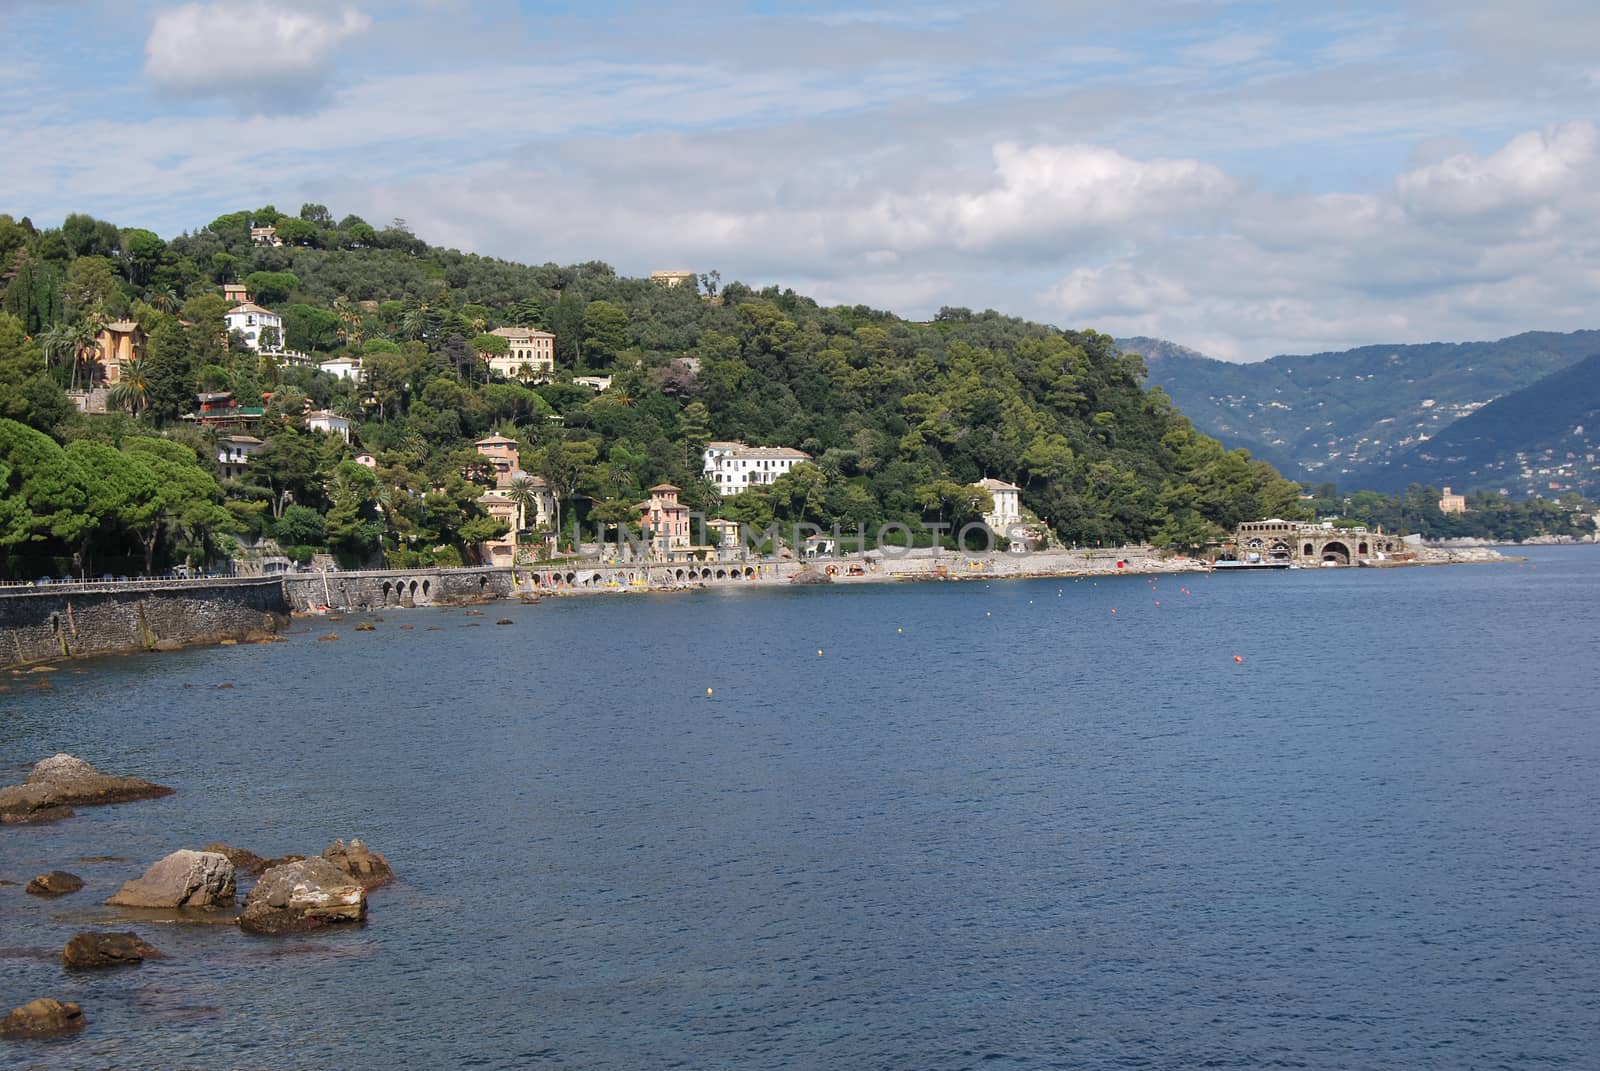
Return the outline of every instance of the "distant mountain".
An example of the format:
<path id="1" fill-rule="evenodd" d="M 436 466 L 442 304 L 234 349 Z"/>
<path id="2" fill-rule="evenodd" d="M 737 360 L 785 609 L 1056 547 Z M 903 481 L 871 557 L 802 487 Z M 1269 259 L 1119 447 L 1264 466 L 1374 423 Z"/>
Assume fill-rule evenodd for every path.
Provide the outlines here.
<path id="1" fill-rule="evenodd" d="M 1413 482 L 1453 487 L 1456 491 L 1505 489 L 1517 494 L 1536 493 L 1549 497 L 1571 490 L 1592 498 L 1600 491 L 1600 355 L 1596 353 L 1529 386 L 1499 399 L 1450 425 L 1435 437 L 1400 454 L 1362 479 L 1361 484 L 1379 490 L 1398 490 Z"/>
<path id="2" fill-rule="evenodd" d="M 1284 355 L 1250 365 L 1218 361 L 1167 341 L 1144 338 L 1118 340 L 1123 350 L 1144 355 L 1151 385 L 1161 387 L 1201 431 L 1273 463 L 1286 476 L 1316 482 L 1335 482 L 1353 489 L 1379 477 L 1386 465 L 1465 417 L 1600 350 L 1600 330 L 1569 333 L 1531 332 L 1491 342 L 1369 346 L 1345 351 L 1298 356 Z M 1437 484 L 1419 457 L 1410 478 Z"/>

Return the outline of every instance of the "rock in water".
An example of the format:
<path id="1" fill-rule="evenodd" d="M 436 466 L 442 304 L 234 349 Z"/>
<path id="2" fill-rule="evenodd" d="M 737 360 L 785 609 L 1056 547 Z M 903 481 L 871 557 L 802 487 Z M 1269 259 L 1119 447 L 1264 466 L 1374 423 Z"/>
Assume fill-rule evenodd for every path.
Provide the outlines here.
<path id="1" fill-rule="evenodd" d="M 206 845 L 203 852 L 222 854 L 235 866 L 236 870 L 254 874 L 259 873 L 266 868 L 268 861 L 250 851 L 218 842 Z"/>
<path id="2" fill-rule="evenodd" d="M 139 779 L 103 774 L 90 764 L 70 755 L 62 753 L 38 762 L 24 784 L 0 788 L 0 822 L 11 823 L 46 821 L 72 816 L 71 805 L 96 805 L 159 797 L 172 794 L 171 788 Z"/>
<path id="3" fill-rule="evenodd" d="M 337 866 L 369 891 L 387 884 L 394 880 L 394 873 L 384 857 L 378 853 L 370 851 L 360 839 L 354 837 L 347 846 L 343 840 L 337 840 L 322 852 L 322 857 Z"/>
<path id="4" fill-rule="evenodd" d="M 28 882 L 25 891 L 30 894 L 45 897 L 54 897 L 68 894 L 81 890 L 84 884 L 80 877 L 64 871 L 52 871 L 35 877 Z"/>
<path id="5" fill-rule="evenodd" d="M 90 969 L 126 965 L 136 965 L 147 959 L 163 958 L 163 954 L 131 932 L 109 933 L 82 932 L 70 939 L 63 951 L 62 960 L 65 967 L 73 969 Z"/>
<path id="6" fill-rule="evenodd" d="M 235 895 L 235 868 L 225 855 L 214 852 L 199 852 L 185 849 L 173 853 L 149 867 L 141 877 L 125 883 L 119 891 L 106 901 L 107 905 L 138 908 L 208 908 L 231 905 Z"/>
<path id="7" fill-rule="evenodd" d="M 244 932 L 256 934 L 282 934 L 299 933 L 336 924 L 361 922 L 366 910 L 366 890 L 338 866 L 324 858 L 311 858 L 274 867 L 265 872 L 247 898 L 239 923 Z"/>
<path id="8" fill-rule="evenodd" d="M 50 998 L 39 998 L 11 1011 L 0 1023 L 0 1037 L 11 1038 L 23 1038 L 44 1037 L 80 1029 L 87 1023 L 80 1006 L 74 1003 L 63 1003 Z"/>

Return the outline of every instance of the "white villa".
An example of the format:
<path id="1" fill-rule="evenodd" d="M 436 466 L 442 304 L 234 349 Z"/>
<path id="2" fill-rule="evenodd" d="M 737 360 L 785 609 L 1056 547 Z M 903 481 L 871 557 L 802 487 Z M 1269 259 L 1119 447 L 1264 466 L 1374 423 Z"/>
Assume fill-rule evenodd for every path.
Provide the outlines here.
<path id="1" fill-rule="evenodd" d="M 340 379 L 351 381 L 356 381 L 360 380 L 362 366 L 360 358 L 345 356 L 322 361 L 318 365 L 319 369 Z"/>
<path id="2" fill-rule="evenodd" d="M 554 352 L 555 336 L 551 333 L 527 327 L 514 326 L 495 328 L 490 334 L 507 339 L 508 351 L 505 355 L 488 355 L 488 364 L 491 370 L 500 375 L 514 379 L 525 365 L 536 375 L 548 375 L 553 373 L 555 365 Z"/>
<path id="3" fill-rule="evenodd" d="M 230 336 L 233 331 L 241 332 L 248 348 L 262 352 L 260 334 L 264 329 L 271 328 L 277 332 L 277 346 L 268 347 L 269 351 L 281 350 L 283 346 L 283 327 L 281 316 L 252 302 L 247 301 L 236 306 L 224 316 Z"/>
<path id="4" fill-rule="evenodd" d="M 350 440 L 351 421 L 328 410 L 319 410 L 307 414 L 307 426 L 309 430 L 323 433 L 339 435 L 347 444 Z"/>
<path id="5" fill-rule="evenodd" d="M 1005 535 L 1009 527 L 1022 523 L 1019 498 L 1020 488 L 1015 485 L 997 479 L 986 477 L 975 485 L 990 494 L 993 501 L 993 509 L 983 514 L 983 519 L 990 529 L 999 534 Z"/>
<path id="6" fill-rule="evenodd" d="M 723 496 L 738 494 L 753 486 L 769 485 L 782 475 L 787 473 L 798 463 L 811 460 L 811 455 L 796 449 L 785 447 L 753 447 L 737 441 L 714 441 L 709 443 L 703 453 L 703 472 Z"/>
<path id="7" fill-rule="evenodd" d="M 218 437 L 216 441 L 217 459 L 223 479 L 233 479 L 241 475 L 249 464 L 251 457 L 265 448 L 266 444 L 263 440 L 249 435 L 237 434 Z"/>

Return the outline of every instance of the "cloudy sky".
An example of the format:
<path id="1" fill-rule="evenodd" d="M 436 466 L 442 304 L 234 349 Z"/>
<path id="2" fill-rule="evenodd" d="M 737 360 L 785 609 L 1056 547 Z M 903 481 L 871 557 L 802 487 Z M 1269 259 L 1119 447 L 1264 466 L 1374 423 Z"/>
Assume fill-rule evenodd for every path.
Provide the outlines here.
<path id="1" fill-rule="evenodd" d="M 234 209 L 315 201 L 379 224 L 401 215 L 427 241 L 527 262 L 605 260 L 627 274 L 682 267 L 924 318 L 945 304 L 992 308 L 1065 326 L 1166 337 L 1231 360 L 1383 342 L 1493 338 L 1523 330 L 1600 327 L 1600 8 L 1590 0 L 1389 3 L 1029 2 L 588 4 L 449 0 L 237 0 L 193 3 L 0 0 L 0 210 L 53 225 L 74 210 L 172 235 Z"/>

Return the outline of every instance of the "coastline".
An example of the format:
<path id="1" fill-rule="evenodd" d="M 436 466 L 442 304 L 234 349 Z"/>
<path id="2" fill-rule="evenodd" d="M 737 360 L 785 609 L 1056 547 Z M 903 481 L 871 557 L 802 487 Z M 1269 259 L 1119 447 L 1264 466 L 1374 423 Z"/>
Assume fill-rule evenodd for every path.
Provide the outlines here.
<path id="1" fill-rule="evenodd" d="M 5 593 L 0 628 L 0 667 L 18 675 L 40 666 L 86 658 L 273 641 L 288 621 L 413 608 L 484 605 L 499 601 L 780 587 L 1076 578 L 1124 575 L 1176 575 L 1209 572 L 1203 559 L 1163 557 L 1148 545 L 1109 549 L 1046 551 L 1015 555 L 912 551 L 903 555 L 685 563 L 566 563 L 557 565 L 295 574 L 271 580 L 129 585 L 127 590 L 93 584 L 74 590 L 30 589 Z M 1482 547 L 1426 548 L 1416 560 L 1361 562 L 1358 567 L 1396 568 L 1433 565 L 1510 562 L 1524 560 Z M 253 597 L 241 605 L 241 594 L 248 589 Z"/>

